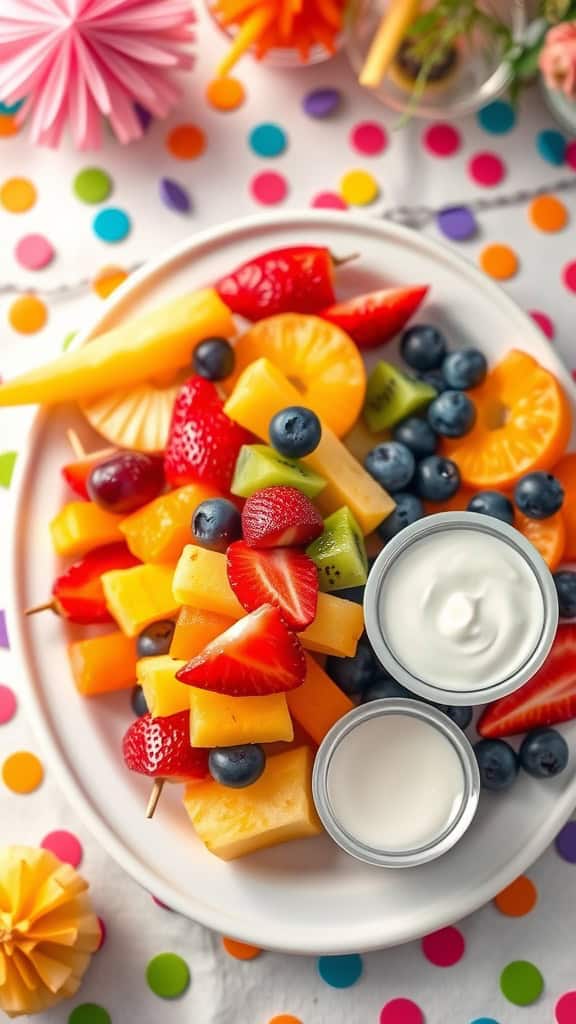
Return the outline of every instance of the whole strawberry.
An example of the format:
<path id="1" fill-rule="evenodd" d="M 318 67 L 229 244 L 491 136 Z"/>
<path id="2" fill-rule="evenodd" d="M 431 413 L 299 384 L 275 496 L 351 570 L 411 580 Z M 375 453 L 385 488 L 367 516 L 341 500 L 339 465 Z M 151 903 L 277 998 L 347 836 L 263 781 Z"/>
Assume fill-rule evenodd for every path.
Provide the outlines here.
<path id="1" fill-rule="evenodd" d="M 213 383 L 199 376 L 194 376 L 184 383 L 175 401 L 166 449 L 164 466 L 166 479 L 173 486 L 179 486 L 200 481 L 216 487 L 224 493 L 229 491 L 236 461 L 242 445 L 252 443 L 254 439 L 250 433 L 232 421 L 223 411 L 223 403 Z"/>
<path id="2" fill-rule="evenodd" d="M 134 720 L 124 735 L 122 747 L 124 762 L 129 769 L 149 777 L 167 779 L 176 782 L 183 782 L 193 779 L 204 778 L 208 773 L 208 750 L 201 748 L 192 748 L 190 744 L 189 711 L 184 711 L 165 718 L 153 718 L 148 714 Z"/>

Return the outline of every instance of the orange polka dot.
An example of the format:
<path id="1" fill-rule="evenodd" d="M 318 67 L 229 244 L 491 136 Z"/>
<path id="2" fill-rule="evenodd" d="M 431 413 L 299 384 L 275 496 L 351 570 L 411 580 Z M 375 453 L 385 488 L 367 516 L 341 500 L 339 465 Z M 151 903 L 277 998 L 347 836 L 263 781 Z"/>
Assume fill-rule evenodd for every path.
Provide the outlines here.
<path id="1" fill-rule="evenodd" d="M 484 248 L 480 255 L 480 265 L 485 272 L 490 276 L 499 280 L 506 280 L 514 276 L 518 269 L 519 264 L 518 257 L 515 251 L 506 245 L 500 244 L 493 244 Z"/>
<path id="2" fill-rule="evenodd" d="M 0 114 L 0 137 L 10 137 L 16 135 L 19 131 L 19 127 L 14 116 L 5 114 Z"/>
<path id="3" fill-rule="evenodd" d="M 226 952 L 235 959 L 248 961 L 258 957 L 262 951 L 259 947 L 243 943 L 228 937 L 222 937 L 222 944 Z"/>
<path id="4" fill-rule="evenodd" d="M 6 786 L 15 793 L 22 794 L 27 794 L 37 789 L 43 780 L 44 772 L 42 764 L 34 754 L 26 751 L 18 751 L 9 756 L 4 762 L 2 769 L 2 777 Z"/>
<path id="5" fill-rule="evenodd" d="M 11 325 L 17 332 L 25 334 L 35 333 L 43 328 L 47 320 L 48 312 L 45 303 L 37 296 L 31 294 L 21 296 L 12 303 L 8 312 L 8 318 Z"/>
<path id="6" fill-rule="evenodd" d="M 268 1023 L 269 1024 L 302 1024 L 301 1020 L 292 1015 L 288 1014 L 282 1014 L 272 1017 Z"/>
<path id="7" fill-rule="evenodd" d="M 106 298 L 127 279 L 128 275 L 126 271 L 119 267 L 115 266 L 107 266 L 100 270 L 92 282 L 92 287 L 95 293 L 104 299 Z"/>
<path id="8" fill-rule="evenodd" d="M 537 890 L 533 882 L 527 876 L 521 876 L 512 883 L 495 897 L 495 903 L 500 912 L 508 916 L 517 917 L 526 915 L 534 908 L 538 897 Z"/>
<path id="9" fill-rule="evenodd" d="M 544 232 L 556 232 L 562 230 L 566 225 L 568 221 L 568 212 L 566 206 L 553 195 L 543 195 L 534 199 L 530 205 L 528 211 L 530 220 L 534 227 Z"/>
<path id="10" fill-rule="evenodd" d="M 245 101 L 246 95 L 244 87 L 238 79 L 231 77 L 223 77 L 215 79 L 208 83 L 206 90 L 206 98 L 209 104 L 214 108 L 221 111 L 229 111 L 237 109 Z"/>
<path id="11" fill-rule="evenodd" d="M 166 145 L 171 155 L 180 160 L 189 160 L 197 158 L 204 152 L 206 145 L 206 139 L 204 134 L 200 128 L 192 124 L 184 123 L 174 127 L 167 136 Z"/>
<path id="12" fill-rule="evenodd" d="M 18 213 L 24 212 L 31 208 L 36 202 L 37 194 L 35 186 L 28 179 L 22 178 L 12 178 L 5 181 L 0 189 L 0 202 L 8 212 Z"/>

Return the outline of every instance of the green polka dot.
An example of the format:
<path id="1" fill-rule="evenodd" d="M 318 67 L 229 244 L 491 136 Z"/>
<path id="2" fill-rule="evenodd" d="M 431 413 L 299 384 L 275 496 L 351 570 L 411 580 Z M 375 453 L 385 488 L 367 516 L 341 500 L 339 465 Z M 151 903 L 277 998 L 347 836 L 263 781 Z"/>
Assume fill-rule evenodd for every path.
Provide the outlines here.
<path id="1" fill-rule="evenodd" d="M 76 176 L 73 183 L 73 188 L 76 195 L 81 201 L 90 204 L 96 204 L 102 202 L 108 198 L 112 190 L 112 181 L 108 173 L 99 168 L 89 167 L 79 172 Z"/>
<path id="2" fill-rule="evenodd" d="M 107 1010 L 103 1007 L 97 1004 L 91 1003 L 86 1003 L 78 1006 L 71 1012 L 68 1018 L 68 1024 L 111 1024 L 111 1018 Z"/>
<path id="3" fill-rule="evenodd" d="M 0 454 L 0 486 L 6 488 L 10 486 L 14 468 L 17 456 L 17 452 L 9 451 Z"/>
<path id="4" fill-rule="evenodd" d="M 182 995 L 190 983 L 190 974 L 188 966 L 181 957 L 173 953 L 161 953 L 153 958 L 149 963 L 146 970 L 146 979 L 151 990 L 159 997 L 170 999 Z"/>
<path id="5" fill-rule="evenodd" d="M 65 337 L 62 344 L 62 351 L 66 352 L 77 334 L 77 331 L 70 331 Z"/>
<path id="6" fill-rule="evenodd" d="M 533 964 L 527 961 L 514 961 L 507 965 L 502 972 L 500 978 L 500 986 L 503 994 L 512 1004 L 519 1006 L 526 1006 L 535 1002 L 540 996 L 544 987 L 544 980 L 538 968 Z"/>

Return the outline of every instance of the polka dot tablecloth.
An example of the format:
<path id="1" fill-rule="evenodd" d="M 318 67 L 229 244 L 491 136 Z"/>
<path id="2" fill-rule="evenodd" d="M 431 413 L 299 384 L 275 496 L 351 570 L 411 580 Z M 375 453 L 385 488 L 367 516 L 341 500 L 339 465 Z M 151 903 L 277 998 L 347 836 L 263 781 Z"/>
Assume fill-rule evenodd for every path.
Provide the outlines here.
<path id="1" fill-rule="evenodd" d="M 576 147 L 551 121 L 536 92 L 527 95 L 518 114 L 502 101 L 457 124 L 413 122 L 399 132 L 391 115 L 356 88 L 343 59 L 297 74 L 244 64 L 224 88 L 212 85 L 213 70 L 224 43 L 207 23 L 203 23 L 199 59 L 181 108 L 164 124 L 139 111 L 146 134 L 138 144 L 124 149 L 108 140 L 97 154 L 32 150 L 14 124 L 13 111 L 0 105 L 0 284 L 15 282 L 22 291 L 0 301 L 0 374 L 7 376 L 57 353 L 137 263 L 202 228 L 247 213 L 286 208 L 354 209 L 367 218 L 404 204 L 434 208 L 425 232 L 448 243 L 504 286 L 535 321 L 573 370 L 576 366 L 573 336 L 576 305 L 576 193 L 548 191 L 538 199 L 494 212 L 471 210 L 470 201 L 540 186 L 576 175 Z M 576 965 L 573 936 L 576 919 L 576 822 L 568 824 L 542 859 L 476 915 L 406 946 L 370 955 L 329 958 L 282 957 L 209 932 L 175 914 L 125 876 L 92 839 L 67 805 L 19 706 L 2 605 L 7 580 L 0 573 L 0 840 L 41 845 L 82 870 L 91 881 L 96 910 L 101 919 L 102 943 L 80 993 L 68 1004 L 40 1016 L 41 1024 L 155 1024 L 160 1019 L 175 1024 L 496 1024 L 576 1024 Z M 0 516 L 6 512 L 21 420 L 18 412 L 3 412 L 0 418 Z M 50 301 L 33 291 L 76 282 L 86 280 L 85 292 Z"/>

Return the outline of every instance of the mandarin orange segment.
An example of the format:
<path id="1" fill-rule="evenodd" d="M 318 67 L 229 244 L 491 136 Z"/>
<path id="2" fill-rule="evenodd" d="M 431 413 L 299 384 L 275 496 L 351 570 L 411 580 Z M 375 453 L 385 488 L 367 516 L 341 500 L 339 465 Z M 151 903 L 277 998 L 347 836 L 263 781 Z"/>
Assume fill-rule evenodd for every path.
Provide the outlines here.
<path id="1" fill-rule="evenodd" d="M 516 508 L 515 513 L 515 526 L 534 546 L 552 571 L 556 570 L 564 557 L 565 551 L 566 531 L 563 513 L 562 510 L 543 520 L 529 519 Z"/>
<path id="2" fill-rule="evenodd" d="M 513 486 L 522 475 L 538 469 L 549 470 L 564 453 L 571 434 L 571 412 L 569 402 L 560 384 L 552 374 L 526 353 L 512 349 L 488 375 L 484 383 L 469 393 L 477 408 L 476 424 L 470 433 L 456 440 L 446 440 L 443 444 L 443 452 L 459 466 L 463 484 L 478 489 L 504 489 Z"/>
<path id="3" fill-rule="evenodd" d="M 576 561 L 576 452 L 565 455 L 553 469 L 553 475 L 559 479 L 564 489 L 565 495 L 562 511 L 566 532 L 564 560 L 569 561 Z"/>

